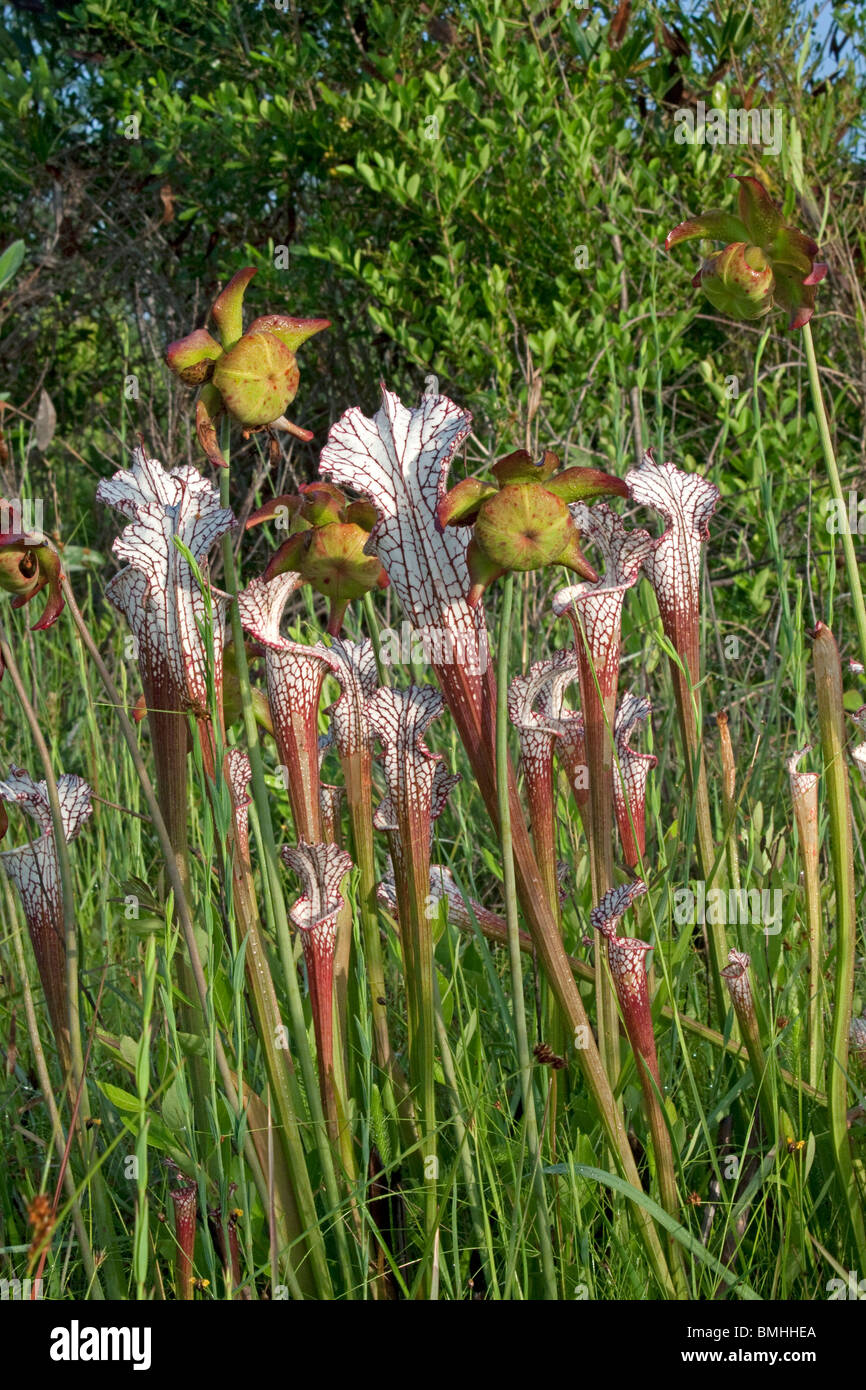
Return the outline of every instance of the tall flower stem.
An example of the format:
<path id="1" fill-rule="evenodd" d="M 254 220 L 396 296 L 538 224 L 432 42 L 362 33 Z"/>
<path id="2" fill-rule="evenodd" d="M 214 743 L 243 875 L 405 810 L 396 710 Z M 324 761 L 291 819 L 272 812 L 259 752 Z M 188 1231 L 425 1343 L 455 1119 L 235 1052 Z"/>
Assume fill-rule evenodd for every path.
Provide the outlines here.
<path id="1" fill-rule="evenodd" d="M 208 986 L 201 959 L 183 877 L 178 870 L 170 837 L 156 794 L 141 753 L 135 731 L 126 713 L 122 697 L 105 664 L 77 604 L 68 580 L 64 577 L 62 583 L 68 609 L 84 645 L 96 668 L 119 722 L 161 849 L 174 899 L 174 905 L 187 949 L 198 1000 L 203 1010 L 207 1008 Z M 236 1085 L 219 1033 L 215 1031 L 213 1039 L 214 1056 L 228 1102 L 235 1117 L 240 1121 L 244 1100 Z M 317 1226 L 307 1230 L 310 1258 L 320 1298 L 333 1296 L 321 1232 Z M 269 1210 L 271 1199 L 266 1178 L 252 1137 L 246 1129 L 243 1145 L 243 1151 L 265 1210 Z"/>
<path id="2" fill-rule="evenodd" d="M 838 648 L 830 629 L 820 622 L 815 630 L 813 652 L 821 743 L 830 828 L 830 845 L 835 893 L 836 939 L 835 995 L 829 1053 L 827 1060 L 828 1118 L 837 1176 L 848 1211 L 860 1261 L 866 1266 L 866 1231 L 852 1158 L 847 1122 L 849 1039 L 854 981 L 856 931 L 854 857 L 850 796 L 846 762 L 842 672 Z"/>
<path id="3" fill-rule="evenodd" d="M 847 508 L 845 503 L 822 392 L 819 373 L 810 323 L 806 322 L 802 330 L 806 353 L 811 392 L 821 443 L 832 491 L 841 518 L 847 515 Z M 866 664 L 866 609 L 853 538 L 848 528 L 842 527 L 842 541 L 846 569 L 858 632 L 861 660 Z"/>
<path id="4" fill-rule="evenodd" d="M 270 805 L 259 741 L 240 612 L 237 601 L 238 579 L 231 539 L 227 533 L 222 538 L 225 588 L 231 597 L 230 620 L 248 755 L 250 759 L 252 792 L 257 815 L 254 823 L 270 887 L 270 901 L 288 998 L 295 1047 L 302 1071 L 329 1203 L 334 1211 L 339 1211 L 340 1199 L 332 1151 L 329 1144 L 321 1098 L 308 1041 L 304 1014 L 281 880 L 279 860 L 270 812 Z M 335 1226 L 341 1263 L 347 1287 L 352 1287 L 347 1239 L 342 1220 L 336 1220 Z M 222 505 L 229 506 L 230 473 L 227 465 L 220 473 L 220 493 Z M 230 439 L 230 424 L 223 421 L 221 447 L 227 461 Z"/>
<path id="5" fill-rule="evenodd" d="M 279 1122 L 278 1131 L 282 1157 L 286 1166 L 291 1204 L 284 1202 L 285 1234 L 290 1241 L 317 1225 L 317 1214 L 298 1122 L 298 1104 L 293 1089 L 292 1062 L 282 1027 L 278 1004 L 256 901 L 249 850 L 246 815 L 248 801 L 244 796 L 249 773 L 249 763 L 244 754 L 235 749 L 227 755 L 225 767 L 234 804 L 234 833 L 229 853 L 234 908 L 240 937 L 246 942 L 244 960 L 250 1006 L 263 1055 L 269 1083 L 271 1100 Z M 297 1269 L 297 1278 L 305 1296 L 314 1297 L 316 1287 L 307 1261 Z"/>
<path id="6" fill-rule="evenodd" d="M 513 598 L 513 574 L 508 574 L 503 581 L 497 668 L 496 758 L 500 842 L 503 859 L 503 883 L 512 989 L 515 1037 L 520 1075 L 527 1146 L 532 1167 L 532 1186 L 535 1200 L 537 1229 L 541 1249 L 545 1297 L 553 1302 L 558 1298 L 544 1179 L 541 1167 L 539 1137 L 526 1018 L 519 936 L 517 891 L 511 830 L 511 813 L 509 789 L 509 761 L 507 744 L 508 722 L 508 670 Z"/>
<path id="7" fill-rule="evenodd" d="M 351 829 L 353 858 L 359 872 L 358 897 L 359 913 L 370 996 L 370 1005 L 376 1061 L 383 1073 L 385 1109 L 398 1110 L 405 1123 L 411 1128 L 414 1114 L 407 1083 L 392 1047 L 385 1000 L 385 973 L 379 922 L 372 811 L 371 779 L 369 769 L 364 766 L 364 754 L 346 756 L 341 760 L 346 787 Z"/>
<path id="8" fill-rule="evenodd" d="M 819 872 L 818 775 L 813 772 L 799 772 L 797 767 L 800 757 L 808 750 L 804 748 L 790 758 L 788 764 L 792 801 L 799 842 L 799 855 L 803 873 L 804 905 L 809 944 L 808 1008 L 809 1083 L 816 1088 L 823 1076 L 824 1046 L 822 1011 L 824 943 Z"/>
<path id="9" fill-rule="evenodd" d="M 428 912 L 432 827 L 456 779 L 445 774 L 441 756 L 431 753 L 424 740 L 425 731 L 444 706 L 441 694 L 428 684 L 399 691 L 388 688 L 379 689 L 368 703 L 371 730 L 383 746 L 387 795 L 377 809 L 373 824 L 388 832 L 398 905 L 406 993 L 409 1078 L 417 1111 L 424 1198 L 425 1260 L 416 1285 L 419 1297 L 436 1298 L 436 1253 L 439 1243 L 439 1167 L 435 1102 L 435 1019 L 434 996 L 435 948 L 431 918 Z"/>
<path id="10" fill-rule="evenodd" d="M 61 890 L 66 961 L 67 1003 L 69 1038 L 70 1075 L 68 1079 L 70 1100 L 78 1119 L 79 1142 L 85 1162 L 89 1161 L 95 1150 L 94 1140 L 87 1124 L 91 1114 L 85 1072 L 80 1020 L 78 964 L 78 925 L 76 920 L 73 877 L 57 786 L 50 754 L 34 710 L 29 700 L 14 656 L 4 630 L 0 626 L 0 658 L 8 672 L 29 728 L 42 765 L 50 808 Z M 108 1298 L 117 1299 L 125 1297 L 125 1286 L 117 1256 L 114 1229 L 104 1178 L 100 1168 L 95 1166 L 91 1178 L 97 1228 L 106 1253 L 104 1265 Z"/>
<path id="11" fill-rule="evenodd" d="M 763 441 L 759 388 L 759 374 L 762 357 L 772 330 L 768 327 L 759 341 L 755 354 L 753 369 L 753 405 L 755 456 L 755 471 L 758 475 L 752 479 L 759 484 L 764 515 L 771 550 L 776 567 L 785 634 L 791 630 L 791 620 L 787 581 L 790 573 L 780 544 L 776 522 L 776 512 L 773 503 L 773 481 L 767 465 Z"/>
<path id="12" fill-rule="evenodd" d="M 589 783 L 590 870 L 593 900 L 598 903 L 613 886 L 613 779 L 614 741 L 613 722 L 616 694 L 603 698 L 583 626 L 575 619 L 576 636 L 581 667 L 581 703 L 584 714 Z M 619 1077 L 620 1056 L 617 1000 L 603 952 L 595 951 L 595 982 L 599 1047 L 611 1084 L 615 1088 Z"/>

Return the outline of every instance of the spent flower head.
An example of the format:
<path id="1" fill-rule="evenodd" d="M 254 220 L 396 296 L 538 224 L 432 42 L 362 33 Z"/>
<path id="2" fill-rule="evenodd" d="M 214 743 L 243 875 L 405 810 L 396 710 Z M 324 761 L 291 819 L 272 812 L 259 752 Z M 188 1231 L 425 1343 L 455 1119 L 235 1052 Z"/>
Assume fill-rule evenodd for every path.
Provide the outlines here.
<path id="1" fill-rule="evenodd" d="M 789 329 L 797 329 L 808 323 L 815 309 L 815 286 L 826 276 L 828 265 L 815 261 L 818 251 L 816 243 L 799 229 L 786 225 L 782 214 L 761 182 L 753 176 L 739 176 L 739 215 L 715 208 L 680 224 L 667 235 L 665 250 L 687 240 L 698 238 L 726 242 L 725 247 L 706 256 L 693 280 L 718 311 L 742 322 L 762 318 L 777 306 L 789 314 Z"/>
<path id="2" fill-rule="evenodd" d="M 351 501 L 334 485 L 319 481 L 301 485 L 297 493 L 274 498 L 250 515 L 248 527 L 281 515 L 291 517 L 292 533 L 272 557 L 265 573 L 266 580 L 288 572 L 298 573 L 317 592 L 330 599 L 328 632 L 335 636 L 339 634 L 348 604 L 376 587 L 385 588 L 389 582 L 379 558 L 366 550 L 377 518 L 376 509 L 366 501 Z"/>
<path id="3" fill-rule="evenodd" d="M 216 421 L 225 412 L 247 429 L 282 428 L 308 441 L 313 435 L 288 421 L 284 413 L 297 394 L 300 379 L 295 350 L 310 337 L 330 326 L 327 319 L 302 319 L 276 314 L 260 316 L 243 331 L 243 300 L 246 289 L 257 270 L 249 266 L 237 272 L 214 301 L 211 313 L 218 332 L 219 342 L 203 327 L 170 344 L 164 353 L 167 366 L 186 384 L 201 388 L 196 408 L 196 431 L 210 462 L 218 466 L 226 466 L 217 438 Z"/>
<path id="4" fill-rule="evenodd" d="M 21 608 L 47 587 L 47 603 L 33 630 L 44 630 L 51 626 L 57 619 L 64 606 L 61 584 L 62 575 L 60 559 L 55 549 L 47 544 L 42 533 L 12 527 L 0 530 L 0 589 L 13 595 L 12 608 Z M 9 505 L 0 500 L 0 515 L 6 515 Z"/>
<path id="5" fill-rule="evenodd" d="M 475 604 L 491 581 L 510 571 L 533 571 L 558 562 L 587 580 L 598 579 L 580 549 L 581 536 L 569 504 L 608 494 L 627 495 L 623 481 L 598 469 L 574 467 L 559 472 L 559 456 L 547 450 L 537 464 L 526 450 L 518 450 L 498 460 L 492 467 L 495 483 L 470 477 L 455 485 L 440 501 L 437 515 L 442 526 L 474 527 L 466 558 L 472 583 L 468 602 Z"/>

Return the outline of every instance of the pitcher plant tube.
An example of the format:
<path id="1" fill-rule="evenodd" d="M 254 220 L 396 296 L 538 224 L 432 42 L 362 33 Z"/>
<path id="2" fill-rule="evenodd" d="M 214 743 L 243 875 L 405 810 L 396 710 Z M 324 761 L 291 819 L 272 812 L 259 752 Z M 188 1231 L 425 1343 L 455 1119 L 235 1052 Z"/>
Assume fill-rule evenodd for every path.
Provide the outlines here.
<path id="1" fill-rule="evenodd" d="M 578 584 L 556 592 L 552 603 L 555 616 L 567 616 L 572 624 L 579 674 L 580 698 L 588 773 L 590 863 L 593 897 L 599 902 L 613 886 L 613 857 L 615 714 L 620 665 L 622 612 L 626 594 L 636 583 L 643 563 L 653 544 L 647 532 L 637 529 L 629 530 L 605 502 L 591 508 L 576 503 L 571 509 L 581 533 L 594 543 L 603 560 L 603 576 L 595 582 Z M 603 964 L 599 963 L 596 985 L 600 1049 L 611 1077 L 617 1076 L 619 1067 L 619 1038 L 615 1001 Z"/>
<path id="2" fill-rule="evenodd" d="M 639 939 L 619 936 L 616 929 L 618 923 L 635 900 L 648 891 L 644 880 L 637 880 L 610 890 L 590 913 L 591 922 L 605 940 L 607 960 L 637 1070 L 652 1138 L 662 1202 L 669 1214 L 679 1220 L 680 1210 L 671 1138 L 666 1115 L 653 1026 L 646 967 L 646 955 L 652 944 Z M 686 1297 L 685 1278 L 680 1247 L 672 1239 L 669 1246 L 671 1265 L 679 1294 Z"/>
<path id="3" fill-rule="evenodd" d="M 715 852 L 701 730 L 700 590 L 703 548 L 709 537 L 709 523 L 720 497 L 719 489 L 700 475 L 679 470 L 671 461 L 659 465 L 648 450 L 639 467 L 626 474 L 631 500 L 662 515 L 666 528 L 643 558 L 643 568 L 656 597 L 665 636 L 671 647 L 670 664 L 688 781 L 694 802 L 699 853 L 703 875 L 709 889 L 714 880 Z M 723 925 L 709 926 L 710 973 L 719 1014 L 725 1013 L 721 974 L 727 948 Z"/>
<path id="4" fill-rule="evenodd" d="M 40 831 L 27 844 L 0 852 L 0 866 L 18 890 L 63 1069 L 69 1071 L 70 1047 L 64 920 L 60 875 L 46 782 L 35 783 L 24 769 L 13 767 L 5 780 L 0 781 L 0 804 L 16 804 L 37 823 Z M 65 840 L 71 843 L 92 813 L 91 788 L 78 776 L 63 774 L 56 780 Z"/>

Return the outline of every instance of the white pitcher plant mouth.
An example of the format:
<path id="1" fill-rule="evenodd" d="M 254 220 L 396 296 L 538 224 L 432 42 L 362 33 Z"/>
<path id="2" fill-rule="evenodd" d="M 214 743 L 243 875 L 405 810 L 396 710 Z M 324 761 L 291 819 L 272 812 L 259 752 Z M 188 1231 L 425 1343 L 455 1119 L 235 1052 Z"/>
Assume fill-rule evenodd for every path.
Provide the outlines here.
<path id="1" fill-rule="evenodd" d="M 231 795 L 235 822 L 236 839 L 242 859 L 249 863 L 249 807 L 253 801 L 248 789 L 252 776 L 251 764 L 248 754 L 241 748 L 230 748 L 226 754 L 225 763 L 226 777 Z"/>
<path id="2" fill-rule="evenodd" d="M 255 578 L 237 597 L 242 626 L 265 650 L 267 689 L 277 750 L 285 775 L 296 833 L 300 839 L 317 843 L 322 840 L 318 746 L 318 715 L 323 678 L 329 669 L 328 650 L 321 642 L 311 646 L 284 638 L 279 631 L 286 602 L 303 582 L 301 575 L 290 571 L 269 580 Z"/>
<path id="3" fill-rule="evenodd" d="M 686 663 L 692 684 L 696 685 L 699 679 L 700 649 L 699 613 L 702 549 L 709 536 L 709 524 L 720 497 L 719 488 L 697 473 L 687 473 L 670 462 L 657 464 L 649 449 L 638 468 L 627 473 L 626 480 L 632 500 L 661 514 L 667 524 L 662 536 L 652 542 L 643 559 L 643 568 L 655 592 L 665 632 L 681 659 Z"/>
<path id="4" fill-rule="evenodd" d="M 729 964 L 721 971 L 738 1015 L 750 1015 L 755 1011 L 749 975 L 750 955 L 732 948 L 729 951 Z"/>
<path id="5" fill-rule="evenodd" d="M 602 577 L 595 583 L 585 581 L 559 590 L 553 597 L 553 611 L 557 617 L 565 615 L 571 619 L 575 634 L 575 647 L 579 660 L 584 664 L 581 679 L 581 696 L 584 709 L 597 681 L 602 701 L 615 694 L 619 673 L 622 606 L 626 592 L 636 584 L 641 568 L 652 549 L 652 539 L 645 530 L 626 528 L 621 517 L 603 501 L 590 507 L 583 503 L 572 504 L 570 510 L 581 535 L 596 545 L 602 560 Z M 590 662 L 595 674 L 593 679 L 586 662 Z"/>
<path id="6" fill-rule="evenodd" d="M 534 662 L 525 675 L 516 675 L 510 683 L 508 697 L 508 716 L 519 735 L 521 751 L 521 765 L 530 775 L 536 766 L 541 769 L 547 766 L 552 759 L 555 744 L 562 735 L 558 712 L 562 709 L 564 690 L 577 679 L 578 665 L 576 654 L 571 650 L 559 650 L 550 657 Z"/>
<path id="7" fill-rule="evenodd" d="M 554 748 L 562 736 L 562 722 L 551 712 L 562 707 L 564 689 L 578 678 L 578 661 L 574 651 L 557 651 L 549 658 L 535 662 L 525 676 L 518 675 L 511 682 L 508 693 L 508 715 L 519 734 L 521 753 L 520 764 L 526 791 L 533 842 L 540 869 L 544 875 L 549 899 L 554 913 L 559 911 L 559 897 L 556 877 L 555 832 L 555 803 L 553 769 Z"/>
<path id="8" fill-rule="evenodd" d="M 330 726 L 336 748 L 341 758 L 350 758 L 369 751 L 371 746 L 369 719 L 367 704 L 379 687 L 375 653 L 372 642 L 368 639 L 357 642 L 335 637 L 329 647 L 322 648 L 322 654 L 340 688 L 340 695 L 329 708 Z"/>
<path id="9" fill-rule="evenodd" d="M 614 778 L 614 807 L 625 863 L 629 869 L 634 869 L 643 858 L 646 846 L 646 796 L 649 771 L 657 765 L 658 760 L 655 755 L 634 750 L 630 741 L 636 728 L 648 720 L 652 707 L 649 700 L 629 691 L 623 697 L 617 709 L 614 727 L 616 762 Z"/>
<path id="10" fill-rule="evenodd" d="M 0 782 L 0 802 L 19 805 L 38 825 L 39 833 L 25 845 L 0 851 L 0 866 L 18 890 L 53 1026 L 63 1058 L 68 1059 L 69 1022 L 66 979 L 66 953 L 61 879 L 50 804 L 46 782 L 34 782 L 24 769 L 12 767 L 7 778 Z M 65 841 L 72 842 L 92 813 L 91 788 L 81 777 L 64 773 L 56 781 Z"/>
<path id="11" fill-rule="evenodd" d="M 295 846 L 283 846 L 280 852 L 285 864 L 298 875 L 304 886 L 304 893 L 289 910 L 289 918 L 301 934 L 309 982 L 310 998 L 320 1062 L 326 1074 L 333 1067 L 333 1002 L 334 962 L 338 918 L 345 901 L 341 888 L 345 875 L 354 867 L 350 855 L 333 843 L 310 844 L 302 841 Z"/>
<path id="12" fill-rule="evenodd" d="M 800 769 L 801 760 L 812 750 L 812 745 L 808 744 L 793 753 L 786 761 L 786 769 L 789 776 L 792 795 L 795 799 L 808 797 L 819 784 L 819 773 Z"/>
<path id="13" fill-rule="evenodd" d="M 203 577 L 207 579 L 207 557 L 217 541 L 237 523 L 231 510 L 220 505 L 218 492 L 195 468 L 185 465 L 168 471 L 140 447 L 134 449 L 131 468 L 99 482 L 96 497 L 126 515 L 130 523 L 112 545 L 116 555 L 127 564 L 107 585 L 106 596 L 125 616 L 132 632 L 148 709 L 167 711 L 190 711 L 205 719 L 210 713 L 208 674 L 210 669 L 218 691 L 221 683 L 224 598 L 203 593 L 192 567 L 176 541 L 189 552 Z M 213 626 L 213 644 L 206 643 L 204 635 L 209 605 Z"/>
<path id="14" fill-rule="evenodd" d="M 646 955 L 652 948 L 652 944 L 639 938 L 621 937 L 615 927 L 632 904 L 648 890 L 644 881 L 638 879 L 608 891 L 590 914 L 591 924 L 605 937 L 609 965 L 630 1043 L 634 1052 L 644 1059 L 658 1085 L 659 1075 L 646 970 Z"/>
<path id="15" fill-rule="evenodd" d="M 396 849 L 401 860 L 416 856 L 429 862 L 433 823 L 444 810 L 450 792 L 460 779 L 459 775 L 449 773 L 440 754 L 431 753 L 424 740 L 425 731 L 445 707 L 441 693 L 432 686 L 414 686 L 404 690 L 381 688 L 368 702 L 370 728 L 383 745 L 383 760 L 387 790 L 374 815 L 374 825 L 391 833 L 392 855 Z"/>

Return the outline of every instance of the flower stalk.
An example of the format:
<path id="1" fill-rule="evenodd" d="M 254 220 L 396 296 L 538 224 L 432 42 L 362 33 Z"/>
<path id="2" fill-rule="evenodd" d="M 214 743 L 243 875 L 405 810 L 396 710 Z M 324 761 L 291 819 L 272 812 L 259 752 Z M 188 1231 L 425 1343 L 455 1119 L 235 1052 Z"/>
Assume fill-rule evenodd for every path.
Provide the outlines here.
<path id="1" fill-rule="evenodd" d="M 438 1237 L 438 1170 L 434 1069 L 435 1012 L 434 993 L 434 947 L 432 923 L 427 914 L 433 820 L 442 809 L 454 779 L 441 775 L 441 755 L 431 754 L 424 741 L 425 731 L 443 708 L 442 695 L 431 686 L 413 686 L 406 690 L 379 689 L 367 704 L 371 729 L 383 745 L 388 795 L 375 812 L 374 825 L 388 831 L 397 892 L 407 1001 L 409 1079 L 417 1112 L 424 1187 L 425 1231 L 428 1257 L 432 1252 Z M 432 1274 L 426 1259 L 419 1287 L 426 1298 L 432 1293 Z"/>
<path id="2" fill-rule="evenodd" d="M 839 516 L 847 515 L 847 504 L 844 496 L 824 401 L 811 327 L 808 321 L 803 328 L 803 335 L 811 393 L 822 449 L 833 496 Z M 866 662 L 866 608 L 854 540 L 849 527 L 840 527 L 846 571 L 858 634 L 861 661 Z"/>
<path id="3" fill-rule="evenodd" d="M 336 639 L 323 652 L 342 693 L 330 708 L 331 730 L 342 770 L 351 830 L 353 860 L 360 874 L 357 895 L 369 989 L 375 1056 L 385 1080 L 384 1099 L 391 1114 L 398 1107 L 405 1120 L 411 1121 L 412 1109 L 406 1081 L 392 1047 L 387 1014 L 384 961 L 380 936 L 373 826 L 372 742 L 368 704 L 378 687 L 376 658 L 370 639 L 357 643 Z"/>
<path id="4" fill-rule="evenodd" d="M 513 1021 L 523 1104 L 525 1134 L 531 1170 L 531 1183 L 534 1199 L 537 1233 L 541 1248 L 543 1277 L 546 1299 L 551 1300 L 558 1298 L 550 1233 L 550 1222 L 542 1166 L 531 1059 L 526 1020 L 523 976 L 520 956 L 518 910 L 511 827 L 511 809 L 509 793 L 509 764 L 507 743 L 508 721 L 508 671 L 514 580 L 510 572 L 503 580 L 497 670 L 497 701 L 496 756 L 500 844 L 503 858 L 503 886 L 512 990 Z M 558 917 L 559 905 L 554 862 L 552 866 L 553 882 L 546 886 L 554 901 L 551 909 Z M 543 760 L 550 786 L 549 799 L 552 811 L 551 749 L 547 745 Z"/>
<path id="5" fill-rule="evenodd" d="M 809 940 L 808 1008 L 809 1083 L 817 1088 L 823 1079 L 824 1041 L 822 1011 L 824 946 L 819 874 L 818 791 L 819 778 L 817 773 L 799 770 L 798 764 L 812 746 L 808 745 L 792 755 L 787 763 L 792 804 L 798 833 L 799 853 L 803 877 L 805 915 Z"/>
<path id="6" fill-rule="evenodd" d="M 849 1041 L 853 999 L 856 937 L 854 855 L 849 783 L 846 763 L 842 672 L 839 651 L 832 633 L 825 624 L 819 623 L 814 632 L 813 655 L 821 746 L 830 830 L 830 849 L 835 893 L 836 963 L 834 1003 L 827 1067 L 828 1119 L 838 1181 L 846 1205 L 859 1259 L 866 1265 L 866 1230 L 852 1157 L 847 1121 Z"/>

